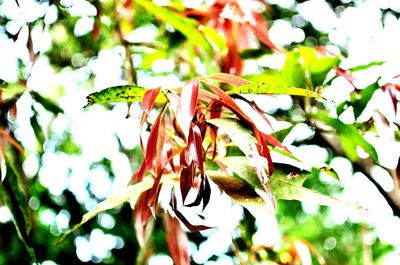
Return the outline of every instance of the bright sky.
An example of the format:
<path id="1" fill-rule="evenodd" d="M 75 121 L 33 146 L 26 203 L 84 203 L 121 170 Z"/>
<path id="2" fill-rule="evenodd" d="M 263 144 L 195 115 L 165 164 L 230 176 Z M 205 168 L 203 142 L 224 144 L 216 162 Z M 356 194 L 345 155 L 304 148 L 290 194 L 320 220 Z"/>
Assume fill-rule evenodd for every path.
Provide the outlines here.
<path id="1" fill-rule="evenodd" d="M 28 156 L 23 168 L 31 177 L 39 170 L 40 181 L 54 196 L 58 196 L 66 189 L 71 190 L 88 211 L 96 205 L 86 189 L 87 184 L 98 199 L 103 199 L 125 187 L 133 173 L 127 156 L 119 151 L 116 134 L 126 149 L 133 149 L 138 143 L 139 105 L 130 109 L 131 116 L 126 118 L 127 106 L 118 103 L 110 112 L 97 105 L 83 111 L 87 91 L 97 91 L 106 87 L 126 83 L 121 77 L 124 49 L 118 47 L 103 50 L 86 65 L 77 70 L 67 68 L 58 73 L 53 70 L 45 56 L 40 56 L 32 67 L 27 87 L 45 95 L 58 97 L 58 87 L 63 86 L 68 93 L 60 97 L 59 103 L 66 113 L 53 120 L 52 128 L 56 133 L 68 130 L 72 133 L 73 139 L 81 148 L 81 156 L 69 156 L 49 150 L 44 156 L 41 168 L 35 151 L 36 145 L 29 124 L 31 99 L 26 94 L 20 101 L 18 107 L 18 137 L 28 149 Z M 400 37 L 400 20 L 389 13 L 381 20 L 381 9 L 388 8 L 400 13 L 400 1 L 380 0 L 355 1 L 357 6 L 333 11 L 324 0 L 307 1 L 294 7 L 294 0 L 271 0 L 266 2 L 297 10 L 300 14 L 292 19 L 298 24 L 311 23 L 317 29 L 327 33 L 332 44 L 327 48 L 337 53 L 339 47 L 348 49 L 348 57 L 342 61 L 343 69 L 373 61 L 386 61 L 383 66 L 359 75 L 357 81 L 360 86 L 373 81 L 380 75 L 385 82 L 400 73 Z M 338 172 L 347 189 L 338 196 L 344 200 L 358 202 L 370 210 L 368 214 L 331 210 L 331 217 L 337 223 L 342 223 L 348 218 L 369 223 L 376 227 L 375 234 L 380 240 L 397 246 L 397 255 L 400 250 L 400 220 L 392 216 L 390 208 L 386 205 L 373 186 L 359 173 L 353 174 L 348 160 L 337 158 L 331 164 Z M 55 6 L 48 6 L 48 2 L 20 1 L 20 9 L 13 0 L 4 0 L 0 5 L 0 15 L 14 20 L 4 25 L 0 25 L 0 79 L 10 82 L 17 81 L 18 59 L 29 65 L 29 55 L 26 49 L 27 29 L 26 24 L 45 14 L 45 22 L 52 25 L 58 16 Z M 111 254 L 110 249 L 124 247 L 123 238 L 94 229 L 89 236 L 76 238 L 77 255 L 83 261 L 100 260 Z M 231 224 L 209 232 L 209 239 L 197 249 L 193 246 L 193 258 L 200 263 L 214 254 L 219 255 L 227 249 L 231 242 L 232 231 L 242 214 L 240 208 L 233 206 Z M 88 33 L 92 27 L 96 10 L 89 2 L 82 0 L 66 0 L 61 2 L 68 6 L 71 14 L 79 17 L 74 33 L 78 36 Z M 302 42 L 305 37 L 303 30 L 292 26 L 291 22 L 282 19 L 274 22 L 270 29 L 270 39 L 280 45 Z M 53 234 L 60 234 L 71 226 L 69 213 L 65 211 L 57 213 L 50 210 L 40 212 L 41 221 L 50 225 Z M 139 76 L 139 84 L 154 88 L 167 82 L 173 87 L 182 81 L 172 74 L 160 77 Z M 49 32 L 36 29 L 33 33 L 35 51 L 46 52 L 50 47 L 52 40 Z M 326 96 L 334 101 L 341 101 L 348 93 L 349 85 L 338 79 L 326 92 Z M 399 142 L 390 149 L 393 154 L 378 148 L 383 164 L 392 168 L 400 153 Z M 104 158 L 110 159 L 116 176 L 112 183 L 107 172 L 102 166 L 91 169 L 89 165 Z M 268 218 L 262 221 L 268 223 L 269 231 L 259 230 L 257 237 L 268 234 L 268 238 L 279 239 L 280 233 L 276 223 Z M 322 159 L 326 154 L 317 147 L 292 147 L 293 151 L 306 159 L 303 154 L 318 153 Z M 289 145 L 309 131 L 301 125 L 289 135 L 285 143 Z M 111 215 L 103 214 L 98 217 L 100 225 L 109 230 L 116 223 Z M 258 62 L 278 68 L 284 58 L 275 55 Z M 153 71 L 164 71 L 173 68 L 173 61 L 166 60 L 155 63 Z M 148 26 L 137 30 L 150 41 L 155 37 L 155 27 Z M 394 183 L 377 168 L 378 180 L 389 190 Z M 172 260 L 165 256 L 155 256 L 149 264 L 172 264 Z M 0 222 L 10 221 L 8 209 L 0 206 Z M 16 43 L 6 37 L 6 32 L 15 33 L 22 30 Z M 399 256 L 390 254 L 386 264 L 400 264 Z M 51 117 L 42 111 L 40 123 L 49 124 Z M 92 72 L 95 76 L 94 87 L 89 87 L 87 80 Z M 245 69 L 250 73 L 257 69 L 250 62 Z M 34 198 L 29 202 L 32 208 L 38 208 L 38 203 Z M 220 264 L 230 264 L 227 257 L 221 256 Z M 305 204 L 304 209 L 311 212 L 315 211 L 315 207 Z M 62 38 L 66 35 L 60 30 L 55 37 Z M 283 102 L 290 107 L 290 99 L 283 97 Z M 327 249 L 332 247 L 332 239 L 328 239 Z M 377 146 L 385 147 L 385 143 L 376 142 Z M 222 202 L 220 207 L 227 207 Z"/>

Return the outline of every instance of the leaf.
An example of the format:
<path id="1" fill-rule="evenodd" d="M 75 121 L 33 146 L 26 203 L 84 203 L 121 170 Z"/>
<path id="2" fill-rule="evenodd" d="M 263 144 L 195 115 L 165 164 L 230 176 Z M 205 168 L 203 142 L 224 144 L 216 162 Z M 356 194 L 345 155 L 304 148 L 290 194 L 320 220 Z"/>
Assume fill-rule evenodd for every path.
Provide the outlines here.
<path id="1" fill-rule="evenodd" d="M 283 82 L 266 81 L 266 82 L 253 83 L 249 83 L 232 89 L 226 92 L 229 94 L 282 94 L 298 96 L 304 96 L 317 98 L 324 99 L 321 95 L 307 89 L 304 89 L 291 86 Z"/>
<path id="2" fill-rule="evenodd" d="M 295 87 L 305 87 L 306 81 L 304 68 L 303 67 L 300 63 L 300 56 L 298 52 L 294 51 L 290 51 L 286 53 L 286 59 L 283 67 L 281 70 L 281 75 L 284 82 Z"/>
<path id="3" fill-rule="evenodd" d="M 216 74 L 208 75 L 208 76 L 201 78 L 204 80 L 211 80 L 216 81 L 222 83 L 226 83 L 230 84 L 234 86 L 240 86 L 251 83 L 247 80 L 235 75 L 223 73 L 218 73 Z"/>
<path id="4" fill-rule="evenodd" d="M 5 168 L 7 168 L 6 177 L 3 181 L 0 186 L 0 197 L 10 210 L 12 214 L 12 219 L 20 239 L 29 253 L 31 259 L 36 263 L 36 257 L 35 252 L 31 244 L 30 237 L 31 227 L 28 201 L 25 193 L 21 186 L 21 182 L 18 176 L 14 167 L 11 162 L 10 155 L 12 155 L 5 151 Z"/>
<path id="5" fill-rule="evenodd" d="M 117 86 L 108 88 L 88 95 L 87 98 L 88 104 L 84 107 L 87 107 L 95 104 L 115 102 L 141 102 L 143 99 L 145 94 L 148 90 L 144 88 L 139 86 L 129 85 L 123 86 Z M 165 102 L 166 98 L 164 94 L 158 94 L 154 101 L 157 102 Z"/>
<path id="6" fill-rule="evenodd" d="M 299 53 L 304 64 L 305 68 L 308 72 L 310 74 L 313 85 L 316 86 L 322 85 L 325 80 L 328 73 L 331 70 L 336 66 L 337 66 L 340 61 L 339 57 L 319 56 L 318 52 L 314 49 L 309 47 L 301 46 L 299 49 Z"/>
<path id="7" fill-rule="evenodd" d="M 202 138 L 200 130 L 195 124 L 191 129 L 189 133 L 188 146 L 189 144 L 189 153 L 194 163 L 203 175 L 204 173 L 204 161 L 202 143 Z"/>
<path id="8" fill-rule="evenodd" d="M 317 192 L 309 189 L 302 186 L 309 173 L 304 171 L 297 172 L 293 172 L 290 167 L 280 166 L 276 166 L 274 172 L 269 181 L 272 192 L 276 198 L 287 200 L 297 200 L 305 202 L 313 202 L 322 205 L 331 206 L 349 207 L 353 209 L 361 209 L 358 205 L 354 205 L 337 199 Z M 251 167 L 246 164 L 244 157 L 226 157 L 220 160 L 243 181 L 249 184 L 254 189 L 259 189 L 260 185 L 257 181 L 257 176 L 254 172 Z"/>
<path id="9" fill-rule="evenodd" d="M 143 97 L 142 102 L 142 108 L 148 115 L 152 108 L 157 97 L 160 91 L 160 88 L 155 88 L 157 89 L 150 89 L 146 91 Z"/>
<path id="10" fill-rule="evenodd" d="M 260 215 L 270 214 L 274 212 L 274 207 L 268 203 L 269 201 L 260 196 L 253 187 L 246 182 L 239 178 L 232 176 L 227 175 L 222 172 L 219 174 L 211 174 L 209 175 L 212 181 L 230 197 L 233 202 L 242 206 L 249 210 L 251 214 L 257 218 Z M 255 174 L 253 169 L 249 168 L 252 172 L 257 180 L 259 180 Z M 261 185 L 259 190 L 263 189 Z M 242 159 L 246 159 L 243 156 Z"/>
<path id="11" fill-rule="evenodd" d="M 131 205 L 135 204 L 141 194 L 152 187 L 154 183 L 154 179 L 150 178 L 145 178 L 140 182 L 135 184 L 128 187 L 123 191 L 111 196 L 105 200 L 100 203 L 89 212 L 83 215 L 81 222 L 73 227 L 65 233 L 57 243 L 57 245 L 63 242 L 66 237 L 70 234 L 76 230 L 81 226 L 96 216 L 100 213 L 118 206 L 129 200 L 131 201 Z"/>
<path id="12" fill-rule="evenodd" d="M 353 110 L 355 118 L 356 119 L 359 117 L 366 107 L 373 95 L 375 91 L 379 89 L 380 87 L 378 83 L 379 79 L 377 81 L 372 84 L 361 90 L 356 91 L 352 92 L 350 101 L 350 105 L 353 106 Z"/>
<path id="13" fill-rule="evenodd" d="M 257 140 L 252 133 L 250 129 L 237 120 L 230 118 L 218 118 L 214 119 L 208 120 L 209 123 L 215 125 L 226 133 L 229 137 L 242 151 L 249 159 L 259 156 L 257 149 L 254 148 L 257 142 Z"/>
<path id="14" fill-rule="evenodd" d="M 183 231 L 178 220 L 170 215 L 165 218 L 166 234 L 166 239 L 168 248 L 170 253 L 175 265 L 190 265 L 189 246 L 189 242 L 187 234 Z"/>
<path id="15" fill-rule="evenodd" d="M 268 25 L 265 19 L 261 13 L 256 13 L 254 12 L 252 13 L 254 21 L 253 23 L 248 23 L 248 24 L 254 32 L 259 39 L 267 46 L 273 50 L 277 51 L 281 50 L 269 39 L 268 29 Z"/>
<path id="16" fill-rule="evenodd" d="M 353 67 L 347 70 L 351 71 L 349 72 L 354 72 L 367 69 L 374 66 L 379 66 L 385 63 L 385 61 L 374 61 L 372 62 L 367 64 L 361 65 L 355 66 L 357 67 Z"/>
<path id="17" fill-rule="evenodd" d="M 137 3 L 145 8 L 148 12 L 161 19 L 165 22 L 170 24 L 174 28 L 183 34 L 189 41 L 198 46 L 199 46 L 208 53 L 213 53 L 213 49 L 205 37 L 201 34 L 197 28 L 198 22 L 195 20 L 184 17 L 175 13 L 164 7 L 155 4 L 150 1 L 142 0 L 136 0 Z"/>
<path id="18" fill-rule="evenodd" d="M 227 45 L 226 42 L 225 38 L 218 33 L 213 27 L 201 25 L 199 28 L 199 29 L 211 43 L 215 45 L 219 50 L 222 53 L 226 52 Z"/>
<path id="19" fill-rule="evenodd" d="M 180 100 L 179 109 L 177 115 L 177 120 L 179 125 L 188 140 L 189 130 L 197 107 L 199 92 L 199 79 L 195 78 L 190 82 L 185 85 L 182 89 Z"/>
<path id="20" fill-rule="evenodd" d="M 358 160 L 358 157 L 356 149 L 358 145 L 366 152 L 370 155 L 373 160 L 378 163 L 378 156 L 376 151 L 374 147 L 361 136 L 357 130 L 353 125 L 349 125 L 344 123 L 338 119 L 333 118 L 329 117 L 326 113 L 314 113 L 309 115 L 310 116 L 330 126 L 335 129 L 338 133 L 341 141 L 342 142 L 342 146 L 345 152 L 349 157 L 350 160 L 354 161 Z"/>
<path id="21" fill-rule="evenodd" d="M 160 113 L 151 130 L 149 136 L 146 149 L 145 160 L 148 169 L 153 170 L 156 175 L 157 176 L 161 175 L 162 167 L 162 156 L 165 139 L 165 116 L 164 118 L 165 111 L 165 107 Z"/>
<path id="22" fill-rule="evenodd" d="M 44 108 L 50 112 L 51 112 L 56 115 L 61 114 L 59 113 L 64 113 L 63 109 L 50 99 L 51 98 L 41 96 L 40 94 L 32 90 L 31 89 L 30 93 L 33 98 L 37 103 L 41 104 Z"/>

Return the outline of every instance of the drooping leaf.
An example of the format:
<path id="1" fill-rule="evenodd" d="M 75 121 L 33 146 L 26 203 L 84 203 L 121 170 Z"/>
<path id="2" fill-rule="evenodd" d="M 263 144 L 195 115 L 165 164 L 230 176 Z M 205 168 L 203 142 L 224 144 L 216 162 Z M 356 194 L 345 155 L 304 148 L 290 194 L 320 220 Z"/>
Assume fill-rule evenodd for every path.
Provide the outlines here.
<path id="1" fill-rule="evenodd" d="M 31 226 L 28 201 L 25 193 L 21 185 L 21 181 L 12 163 L 13 159 L 10 158 L 10 155 L 6 150 L 5 155 L 5 159 L 6 177 L 3 181 L 0 186 L 0 197 L 3 202 L 7 205 L 12 214 L 12 219 L 19 237 L 29 254 L 31 259 L 36 263 L 36 255 L 33 247 L 32 247 L 30 238 Z"/>
<path id="2" fill-rule="evenodd" d="M 188 146 L 189 144 L 189 152 L 192 159 L 197 168 L 199 169 L 202 174 L 204 174 L 204 161 L 202 143 L 202 138 L 200 130 L 195 124 L 191 129 L 189 133 Z"/>
<path id="3" fill-rule="evenodd" d="M 141 194 L 152 187 L 155 181 L 151 178 L 145 178 L 140 182 L 135 184 L 128 187 L 123 191 L 111 196 L 97 205 L 97 206 L 83 216 L 81 222 L 75 225 L 69 230 L 65 233 L 57 243 L 59 244 L 70 234 L 76 230 L 81 226 L 96 216 L 100 213 L 105 211 L 116 207 L 130 200 L 132 205 L 134 205 L 138 199 Z"/>
<path id="4" fill-rule="evenodd" d="M 190 82 L 184 85 L 182 89 L 179 105 L 178 113 L 176 113 L 177 119 L 179 125 L 188 140 L 189 131 L 197 106 L 199 94 L 199 79 L 195 78 Z"/>
<path id="5" fill-rule="evenodd" d="M 252 29 L 258 38 L 259 39 L 267 46 L 273 50 L 277 51 L 282 50 L 279 48 L 270 40 L 269 35 L 268 25 L 265 19 L 261 13 L 257 13 L 253 12 L 253 16 L 254 22 L 252 23 L 248 23 L 248 24 Z"/>
<path id="6" fill-rule="evenodd" d="M 156 175 L 158 175 L 162 169 L 162 154 L 164 145 L 165 137 L 165 116 L 164 118 L 165 108 L 159 115 L 152 128 L 148 139 L 145 156 L 145 161 L 148 169 L 153 170 Z"/>
<path id="7" fill-rule="evenodd" d="M 318 98 L 323 99 L 323 97 L 319 94 L 309 90 L 295 87 L 289 85 L 283 82 L 265 81 L 267 82 L 253 83 L 249 83 L 232 89 L 226 92 L 229 94 L 282 94 L 298 96 L 304 96 Z"/>
<path id="8" fill-rule="evenodd" d="M 143 247 L 145 243 L 146 239 L 146 229 L 148 222 L 152 216 L 152 212 L 148 204 L 148 200 L 150 195 L 150 189 L 143 192 L 142 193 L 139 197 L 136 203 L 134 211 L 134 224 L 136 235 L 137 240 L 139 244 L 139 246 Z"/>
<path id="9" fill-rule="evenodd" d="M 56 115 L 61 114 L 59 113 L 64 113 L 64 110 L 60 107 L 59 107 L 57 103 L 53 102 L 49 97 L 44 97 L 35 91 L 31 90 L 30 93 L 33 98 L 37 103 L 41 104 L 44 108 L 50 112 L 51 112 Z"/>
<path id="10" fill-rule="evenodd" d="M 328 125 L 333 128 L 338 132 L 340 139 L 342 143 L 342 146 L 345 152 L 348 156 L 350 160 L 354 161 L 358 160 L 357 150 L 357 146 L 361 147 L 364 151 L 368 153 L 374 161 L 378 163 L 378 156 L 376 151 L 374 147 L 361 136 L 357 130 L 353 125 L 349 125 L 344 123 L 338 119 L 333 118 L 329 117 L 326 113 L 314 113 L 310 116 Z"/>
<path id="11" fill-rule="evenodd" d="M 174 28 L 180 32 L 191 42 L 196 45 L 197 45 L 210 54 L 213 53 L 213 49 L 207 40 L 200 32 L 197 28 L 198 23 L 197 21 L 180 15 L 164 7 L 155 4 L 150 1 L 138 0 L 135 2 L 144 7 L 148 12 L 161 19 L 165 22 L 170 24 Z"/>
<path id="12" fill-rule="evenodd" d="M 242 206 L 249 210 L 251 214 L 257 218 L 260 215 L 270 214 L 274 212 L 274 207 L 269 202 L 269 198 L 267 201 L 257 193 L 256 190 L 261 191 L 263 190 L 263 188 L 258 180 L 257 176 L 255 174 L 253 169 L 249 167 L 249 170 L 254 174 L 255 180 L 253 181 L 258 181 L 259 188 L 257 190 L 248 183 L 242 179 L 232 176 L 228 175 L 221 171 L 221 174 L 210 174 L 211 180 L 231 198 L 233 202 Z M 243 156 L 242 159 L 246 159 Z"/>
<path id="13" fill-rule="evenodd" d="M 204 230 L 212 228 L 204 225 L 192 225 L 183 214 L 179 211 L 177 203 L 177 200 L 174 193 L 173 192 L 172 197 L 170 203 L 170 205 L 173 211 L 180 221 L 183 222 L 186 227 L 192 232 Z"/>
<path id="14" fill-rule="evenodd" d="M 237 86 L 241 86 L 249 83 L 251 82 L 247 80 L 235 75 L 223 73 L 219 73 L 215 74 L 209 75 L 203 78 L 205 80 L 211 80 L 216 81 L 222 83 L 227 83 L 237 87 Z"/>
<path id="15" fill-rule="evenodd" d="M 121 86 L 111 87 L 88 95 L 87 98 L 88 103 L 85 107 L 90 106 L 94 104 L 106 103 L 115 102 L 142 102 L 143 98 L 145 94 L 148 90 L 144 88 L 139 86 L 130 85 Z M 164 94 L 158 94 L 154 101 L 155 102 L 165 102 L 166 98 Z"/>
<path id="16" fill-rule="evenodd" d="M 203 26 L 199 27 L 200 30 L 210 42 L 211 43 L 215 45 L 221 53 L 224 53 L 226 51 L 227 45 L 226 40 L 212 27 L 201 25 Z"/>
<path id="17" fill-rule="evenodd" d="M 287 200 L 297 200 L 305 202 L 313 202 L 317 204 L 328 206 L 332 206 L 349 207 L 355 209 L 361 209 L 358 205 L 354 205 L 314 191 L 302 186 L 305 180 L 310 173 L 303 171 L 297 171 L 293 172 L 291 167 L 280 166 L 276 168 L 269 182 L 272 192 L 276 198 Z M 243 181 L 249 184 L 254 189 L 260 188 L 257 176 L 253 170 L 245 162 L 245 157 L 224 157 L 221 161 L 230 169 Z"/>
<path id="18" fill-rule="evenodd" d="M 189 246 L 189 242 L 187 234 L 183 231 L 178 220 L 169 215 L 165 218 L 166 234 L 166 238 L 169 251 L 173 260 L 175 265 L 190 265 Z"/>
<path id="19" fill-rule="evenodd" d="M 143 97 L 142 104 L 142 108 L 148 115 L 152 108 L 157 97 L 160 91 L 160 88 L 155 88 L 157 89 L 150 89 L 146 91 Z"/>

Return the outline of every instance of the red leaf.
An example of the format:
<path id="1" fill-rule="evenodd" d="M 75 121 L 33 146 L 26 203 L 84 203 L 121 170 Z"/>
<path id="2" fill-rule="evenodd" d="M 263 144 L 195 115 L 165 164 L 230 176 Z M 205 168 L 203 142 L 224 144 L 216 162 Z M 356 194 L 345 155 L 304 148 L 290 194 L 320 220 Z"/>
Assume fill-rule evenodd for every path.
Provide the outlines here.
<path id="1" fill-rule="evenodd" d="M 143 193 L 140 196 L 135 206 L 134 213 L 134 223 L 136 235 L 139 245 L 143 247 L 146 235 L 145 233 L 146 231 L 146 226 L 148 221 L 152 215 L 150 209 L 147 204 L 148 196 L 149 196 L 150 190 L 148 190 Z"/>
<path id="2" fill-rule="evenodd" d="M 162 158 L 162 154 L 165 137 L 165 120 L 164 118 L 165 108 L 159 115 L 152 128 L 150 132 L 146 149 L 145 160 L 148 170 L 154 170 L 155 175 L 159 175 L 161 168 Z"/>
<path id="3" fill-rule="evenodd" d="M 160 91 L 160 88 L 155 88 L 157 89 L 151 89 L 147 90 L 143 97 L 142 104 L 142 108 L 148 115 L 153 106 L 156 98 Z"/>
<path id="4" fill-rule="evenodd" d="M 265 140 L 260 136 L 260 132 L 257 127 L 254 123 L 240 108 L 229 95 L 227 95 L 224 91 L 217 87 L 208 83 L 209 88 L 222 100 L 213 100 L 215 101 L 231 110 L 234 113 L 242 120 L 248 124 L 252 128 L 254 135 L 258 142 L 257 148 L 261 156 L 265 157 L 267 159 L 269 168 L 269 174 L 271 175 L 273 171 L 273 165 L 269 150 L 265 143 Z M 262 183 L 265 183 L 265 179 Z"/>
<path id="5" fill-rule="evenodd" d="M 358 89 L 354 84 L 355 78 L 350 71 L 343 69 L 339 67 L 335 67 L 336 74 L 339 76 L 341 76 L 347 80 L 354 88 L 355 90 L 359 90 Z"/>
<path id="6" fill-rule="evenodd" d="M 181 171 L 180 178 L 180 187 L 182 198 L 183 203 L 185 203 L 186 198 L 190 190 L 193 186 L 193 180 L 195 176 L 195 167 L 193 163 L 188 167 L 183 167 Z"/>
<path id="7" fill-rule="evenodd" d="M 263 185 L 266 192 L 267 192 L 268 196 L 274 207 L 276 209 L 277 206 L 276 203 L 275 199 L 268 183 L 266 183 Z"/>
<path id="8" fill-rule="evenodd" d="M 179 125 L 188 140 L 188 138 L 190 125 L 196 110 L 198 101 L 199 91 L 199 79 L 195 78 L 189 83 L 188 83 L 182 88 L 180 102 L 180 107 L 177 114 L 177 120 Z"/>
<path id="9" fill-rule="evenodd" d="M 187 234 L 183 231 L 178 220 L 170 215 L 167 215 L 166 224 L 166 238 L 169 251 L 173 260 L 175 265 L 190 265 L 189 247 Z"/>
<path id="10" fill-rule="evenodd" d="M 260 151 L 261 156 L 265 157 L 267 159 L 268 163 L 268 174 L 271 175 L 274 169 L 274 168 L 270 154 L 270 152 L 267 145 L 266 144 L 266 138 L 263 137 L 266 135 L 261 132 L 259 132 L 260 134 L 261 141 L 259 141 L 261 150 Z"/>
<path id="11" fill-rule="evenodd" d="M 281 51 L 281 49 L 276 46 L 269 38 L 268 33 L 268 25 L 263 16 L 261 13 L 257 13 L 253 12 L 254 23 L 248 23 L 248 24 L 254 32 L 259 39 L 267 46 L 273 50 L 277 51 Z"/>
<path id="12" fill-rule="evenodd" d="M 202 174 L 204 174 L 204 162 L 202 142 L 202 138 L 200 130 L 195 124 L 190 130 L 189 133 L 188 143 L 189 147 L 189 151 L 191 158 L 195 164 Z"/>
<path id="13" fill-rule="evenodd" d="M 211 227 L 206 226 L 202 225 L 192 225 L 185 217 L 177 208 L 177 203 L 175 195 L 173 193 L 170 203 L 170 205 L 175 214 L 181 222 L 183 222 L 188 229 L 192 232 L 204 230 L 211 228 Z"/>
<path id="14" fill-rule="evenodd" d="M 21 145 L 10 135 L 6 132 L 4 130 L 0 129 L 0 135 L 2 136 L 12 145 L 25 157 L 25 154 L 23 149 Z"/>
<path id="15" fill-rule="evenodd" d="M 397 115 L 397 105 L 398 101 L 396 95 L 396 89 L 397 91 L 400 87 L 398 85 L 390 84 L 392 83 L 388 83 L 384 85 L 383 85 L 381 89 L 388 94 L 392 102 L 393 107 L 395 115 L 396 113 Z"/>
<path id="16" fill-rule="evenodd" d="M 222 83 L 227 83 L 238 87 L 249 83 L 251 82 L 247 80 L 235 75 L 223 73 L 219 73 L 215 74 L 209 75 L 203 78 L 203 79 L 216 81 Z"/>
<path id="17" fill-rule="evenodd" d="M 277 139 L 274 137 L 270 135 L 265 134 L 262 132 L 260 132 L 260 133 L 265 141 L 273 146 L 278 147 L 284 150 L 290 154 L 291 154 L 291 151 L 285 146 Z"/>
<path id="18" fill-rule="evenodd" d="M 138 171 L 136 171 L 132 177 L 131 181 L 130 182 L 131 185 L 134 181 L 135 180 L 137 180 L 137 182 L 141 182 L 142 181 L 145 174 L 147 170 L 147 168 L 146 161 L 144 160 L 141 165 Z"/>
<path id="19" fill-rule="evenodd" d="M 236 45 L 229 45 L 229 47 L 228 52 L 223 61 L 222 70 L 223 72 L 231 74 L 240 75 L 241 75 L 244 67 L 244 62 L 242 58 L 240 57 L 239 52 Z"/>

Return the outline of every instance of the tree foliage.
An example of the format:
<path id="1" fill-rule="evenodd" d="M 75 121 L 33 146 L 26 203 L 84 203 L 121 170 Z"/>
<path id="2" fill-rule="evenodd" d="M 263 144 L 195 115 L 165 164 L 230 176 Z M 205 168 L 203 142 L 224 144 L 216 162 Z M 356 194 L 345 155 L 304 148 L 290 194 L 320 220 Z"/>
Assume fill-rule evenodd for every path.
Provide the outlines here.
<path id="1" fill-rule="evenodd" d="M 39 2 L 33 6 L 46 10 L 22 23 L 15 32 L 9 29 L 17 19 L 4 14 L 0 17 L 6 31 L 5 38 L 11 42 L 23 42 L 26 55 L 20 59 L 17 78 L 3 81 L 0 88 L 0 189 L 1 209 L 10 212 L 16 233 L 9 233 L 10 222 L 0 223 L 1 264 L 17 264 L 50 260 L 60 264 L 85 262 L 125 264 L 130 263 L 145 264 L 158 255 L 166 253 L 175 264 L 200 263 L 192 251 L 199 252 L 211 233 L 222 228 L 209 221 L 210 215 L 222 219 L 236 209 L 243 209 L 232 232 L 229 249 L 203 261 L 224 259 L 242 264 L 371 264 L 378 261 L 395 247 L 377 239 L 372 243 L 366 239 L 375 229 L 366 222 L 354 221 L 348 216 L 365 216 L 366 206 L 343 195 L 347 190 L 344 170 L 334 162 L 343 159 L 378 191 L 395 216 L 400 217 L 399 166 L 382 159 L 379 143 L 399 144 L 398 94 L 400 90 L 398 76 L 382 81 L 380 77 L 370 83 L 358 81 L 357 74 L 386 64 L 382 60 L 346 69 L 341 63 L 346 57 L 324 44 L 312 45 L 306 41 L 281 47 L 269 39 L 269 26 L 278 18 L 292 17 L 297 14 L 291 9 L 258 1 L 241 1 L 219 0 L 188 7 L 186 1 L 170 1 L 165 5 L 143 0 L 125 1 L 73 1 L 69 4 L 57 1 Z M 106 123 L 105 115 L 124 105 L 127 122 L 136 119 L 137 146 L 127 148 L 119 135 L 115 134 L 118 152 L 128 159 L 134 172 L 124 188 L 102 197 L 97 195 L 94 179 L 82 183 L 87 195 L 82 197 L 73 164 L 85 163 L 86 173 L 107 175 L 105 185 L 110 185 L 122 169 L 108 156 L 90 160 L 83 155 L 85 151 L 71 127 L 61 125 L 65 119 L 73 120 L 74 112 L 63 97 L 69 93 L 83 111 L 79 115 L 95 112 L 97 124 Z M 34 85 L 35 70 L 44 64 L 62 79 L 62 75 L 72 71 L 78 78 L 72 88 L 62 81 L 59 86 L 43 81 L 48 87 L 42 90 Z M 53 157 L 57 156 L 66 164 L 55 173 L 69 176 L 61 192 L 54 192 L 44 179 Z M 338 81 L 350 88 L 343 100 L 334 103 L 329 93 Z M 35 31 L 51 37 L 51 47 L 42 50 L 35 45 Z M 392 179 L 393 187 L 389 192 L 372 172 L 378 168 Z M 227 195 L 235 205 L 225 212 L 211 212 Z M 9 0 L 0 5 L 23 11 L 27 4 Z M 114 242 L 99 253 L 92 246 L 96 240 Z M 263 65 L 262 61 L 269 58 L 282 58 L 281 64 L 274 68 Z M 322 34 L 308 24 L 303 27 L 304 32 L 322 40 Z M 99 147 L 110 142 L 93 131 L 91 136 Z M 104 82 L 104 75 L 110 78 L 114 73 L 101 70 L 109 62 L 118 79 Z M 336 213 L 344 213 L 348 218 L 336 225 L 331 217 Z M 373 99 L 380 96 L 390 111 L 382 111 Z M 283 236 L 268 239 L 268 232 L 279 227 Z M 119 129 L 112 122 L 101 128 Z M 29 163 L 36 160 L 36 170 L 29 170 Z M 106 61 L 115 55 L 120 58 L 118 62 Z M 11 247 L 16 241 L 26 249 Z M 311 205 L 316 209 L 314 213 L 306 210 Z M 257 71 L 247 70 L 251 64 Z M 340 5 L 332 0 L 332 7 Z"/>

